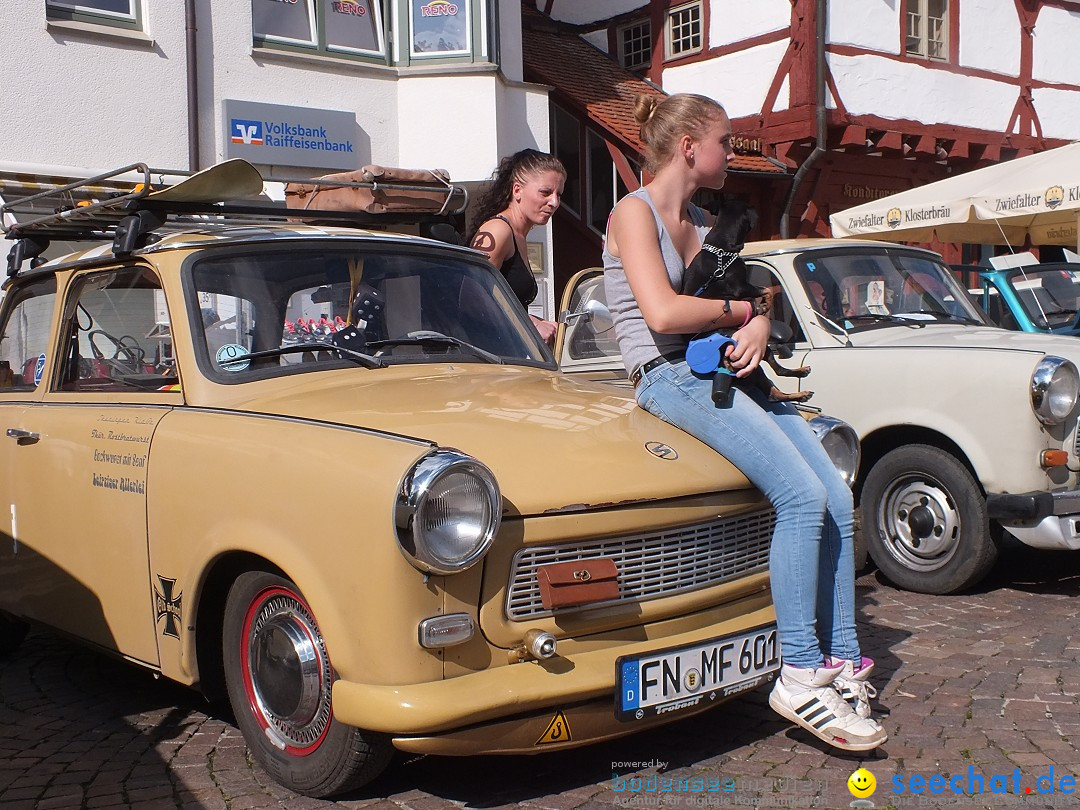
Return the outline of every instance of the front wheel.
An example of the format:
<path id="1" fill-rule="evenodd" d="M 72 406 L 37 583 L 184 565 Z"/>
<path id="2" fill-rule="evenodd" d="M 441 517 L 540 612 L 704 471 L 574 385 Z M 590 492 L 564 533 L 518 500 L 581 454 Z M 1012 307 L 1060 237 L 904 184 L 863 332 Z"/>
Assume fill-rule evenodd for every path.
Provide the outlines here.
<path id="1" fill-rule="evenodd" d="M 29 624 L 0 612 L 0 657 L 4 657 L 12 653 L 21 645 L 29 630 Z"/>
<path id="2" fill-rule="evenodd" d="M 975 584 L 989 572 L 997 557 L 997 548 L 991 537 L 984 497 L 970 471 L 954 457 L 938 448 L 926 445 L 908 445 L 889 452 L 876 463 L 866 478 L 861 497 L 861 523 L 871 557 L 885 576 L 899 587 L 916 592 L 935 594 L 953 593 Z"/>
<path id="3" fill-rule="evenodd" d="M 226 604 L 223 631 L 223 663 L 230 702 L 238 724 L 255 759 L 277 782 L 300 794 L 322 798 L 357 788 L 377 777 L 388 764 L 394 752 L 387 736 L 363 731 L 339 723 L 332 714 L 331 687 L 335 677 L 316 619 L 294 583 L 263 571 L 241 574 L 230 590 Z"/>

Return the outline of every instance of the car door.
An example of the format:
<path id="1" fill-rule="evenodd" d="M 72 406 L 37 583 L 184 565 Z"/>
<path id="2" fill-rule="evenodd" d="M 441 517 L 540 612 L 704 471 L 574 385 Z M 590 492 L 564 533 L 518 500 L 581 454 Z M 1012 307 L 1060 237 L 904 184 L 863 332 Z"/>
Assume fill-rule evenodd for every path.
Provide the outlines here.
<path id="1" fill-rule="evenodd" d="M 17 491 L 23 471 L 21 461 L 38 438 L 27 428 L 26 411 L 41 399 L 42 377 L 49 355 L 50 340 L 55 314 L 57 284 L 55 276 L 50 273 L 17 283 L 6 293 L 0 313 L 0 448 L 0 587 L 0 608 L 19 616 L 25 608 L 16 585 L 16 568 L 32 555 L 32 549 L 25 544 L 20 520 L 25 514 L 20 508 Z"/>
<path id="2" fill-rule="evenodd" d="M 773 324 L 770 350 L 773 362 L 785 368 L 795 368 L 809 365 L 812 347 L 803 324 L 804 318 L 816 318 L 815 308 L 809 299 L 806 289 L 799 285 L 785 285 L 781 275 L 765 261 L 747 260 L 748 280 L 753 285 L 769 291 L 771 295 L 771 306 L 769 314 Z M 767 364 L 763 364 L 769 377 L 780 390 L 791 393 L 814 388 L 808 378 L 783 376 L 772 372 Z"/>
<path id="3" fill-rule="evenodd" d="M 11 574 L 3 585 L 20 604 L 23 615 L 142 662 L 157 662 L 155 624 L 168 624 L 167 603 L 175 598 L 166 583 L 151 583 L 148 568 L 146 485 L 153 435 L 158 422 L 182 400 L 177 373 L 163 340 L 168 336 L 168 316 L 160 284 L 151 269 L 136 265 L 78 273 L 68 287 L 52 357 L 44 362 L 41 400 L 28 404 L 19 416 L 18 428 L 34 438 L 17 448 L 15 490 L 19 549 Z"/>
<path id="4" fill-rule="evenodd" d="M 602 268 L 587 268 L 576 273 L 567 284 L 560 303 L 559 327 L 556 334 L 555 355 L 563 371 L 582 375 L 589 379 L 629 386 L 615 334 L 614 326 L 606 302 Z"/>

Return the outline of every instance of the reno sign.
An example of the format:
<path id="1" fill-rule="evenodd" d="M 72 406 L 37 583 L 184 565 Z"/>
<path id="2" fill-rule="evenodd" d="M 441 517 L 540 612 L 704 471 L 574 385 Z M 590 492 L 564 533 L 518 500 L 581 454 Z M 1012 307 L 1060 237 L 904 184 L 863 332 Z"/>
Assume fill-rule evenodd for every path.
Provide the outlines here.
<path id="1" fill-rule="evenodd" d="M 420 7 L 421 17 L 432 17 L 455 16 L 458 14 L 459 8 L 457 4 L 449 2 L 446 0 L 433 0 L 433 1 Z"/>

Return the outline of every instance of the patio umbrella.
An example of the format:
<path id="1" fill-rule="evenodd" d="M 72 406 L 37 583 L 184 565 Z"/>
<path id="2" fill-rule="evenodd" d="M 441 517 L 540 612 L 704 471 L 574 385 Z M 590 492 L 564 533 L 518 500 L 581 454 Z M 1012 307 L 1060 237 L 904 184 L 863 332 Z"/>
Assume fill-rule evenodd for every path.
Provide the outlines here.
<path id="1" fill-rule="evenodd" d="M 1029 237 L 1033 245 L 1078 246 L 1080 211 L 1080 143 L 1074 143 L 951 177 L 869 202 L 831 215 L 830 220 L 833 235 L 839 237 L 860 237 L 909 242 L 930 242 L 936 237 L 943 241 L 1020 245 Z"/>

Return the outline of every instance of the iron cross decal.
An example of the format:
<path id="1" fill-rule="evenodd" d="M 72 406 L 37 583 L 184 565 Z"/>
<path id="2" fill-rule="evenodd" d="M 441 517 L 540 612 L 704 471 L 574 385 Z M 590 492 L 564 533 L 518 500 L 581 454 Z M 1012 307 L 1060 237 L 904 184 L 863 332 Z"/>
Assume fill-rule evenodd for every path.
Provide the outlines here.
<path id="1" fill-rule="evenodd" d="M 179 639 L 180 624 L 182 617 L 181 612 L 182 592 L 173 597 L 173 589 L 177 580 L 164 577 L 157 575 L 162 589 L 155 588 L 155 606 L 156 622 L 164 616 L 166 620 L 162 631 L 163 635 Z"/>

